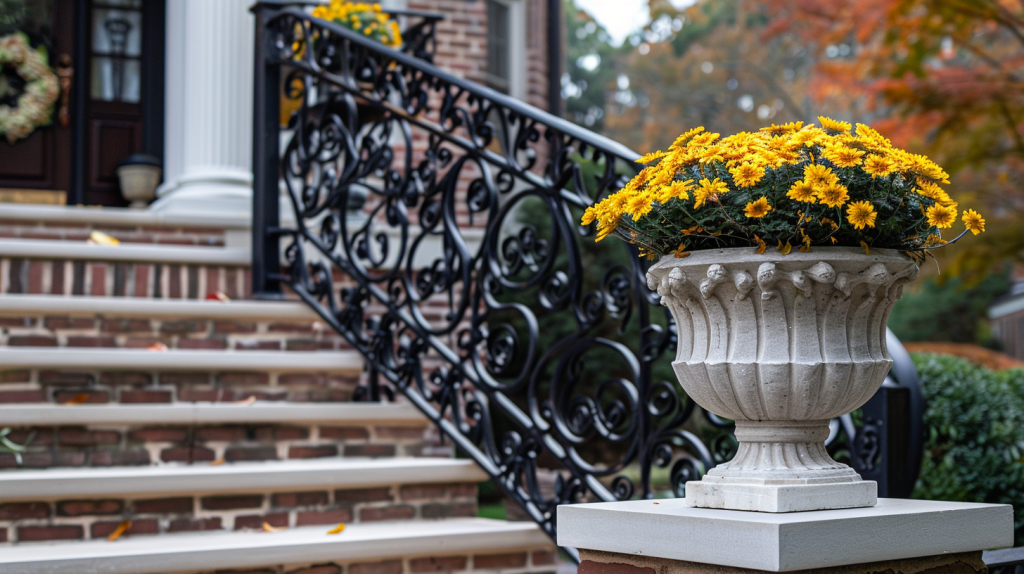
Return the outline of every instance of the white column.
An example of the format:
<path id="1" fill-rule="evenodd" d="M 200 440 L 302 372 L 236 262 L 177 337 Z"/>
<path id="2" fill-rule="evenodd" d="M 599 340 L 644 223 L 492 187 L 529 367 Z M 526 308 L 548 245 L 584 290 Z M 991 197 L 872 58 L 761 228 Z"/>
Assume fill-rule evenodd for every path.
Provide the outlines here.
<path id="1" fill-rule="evenodd" d="M 165 182 L 158 191 L 158 199 L 150 208 L 163 211 L 237 213 L 251 211 L 252 177 L 251 160 L 253 111 L 253 16 L 248 10 L 253 0 L 168 0 L 166 27 Z"/>

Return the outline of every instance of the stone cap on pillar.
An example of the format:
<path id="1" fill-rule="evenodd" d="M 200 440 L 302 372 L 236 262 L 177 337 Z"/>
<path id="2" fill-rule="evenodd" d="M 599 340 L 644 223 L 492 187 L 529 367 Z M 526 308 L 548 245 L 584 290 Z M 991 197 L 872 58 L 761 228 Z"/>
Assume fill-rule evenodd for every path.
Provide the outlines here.
<path id="1" fill-rule="evenodd" d="M 558 545 L 587 550 L 777 572 L 822 568 L 970 552 L 1013 546 L 1013 508 L 1009 505 L 981 504 L 880 498 L 875 507 L 788 513 L 765 513 L 688 507 L 682 499 L 643 500 L 558 506 Z"/>

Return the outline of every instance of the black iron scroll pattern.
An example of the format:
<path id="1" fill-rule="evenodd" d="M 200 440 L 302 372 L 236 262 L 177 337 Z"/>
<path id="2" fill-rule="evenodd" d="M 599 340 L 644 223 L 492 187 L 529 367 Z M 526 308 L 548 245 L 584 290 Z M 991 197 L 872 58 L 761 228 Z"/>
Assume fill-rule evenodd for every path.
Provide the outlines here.
<path id="1" fill-rule="evenodd" d="M 294 223 L 267 231 L 279 236 L 285 249 L 285 272 L 279 276 L 367 359 L 370 370 L 416 405 L 462 450 L 471 457 L 553 537 L 556 506 L 586 499 L 607 501 L 650 496 L 652 472 L 666 473 L 678 496 L 686 480 L 697 479 L 714 464 L 709 450 L 698 436 L 681 428 L 696 407 L 663 372 L 675 348 L 673 326 L 644 282 L 644 266 L 630 246 L 609 242 L 594 256 L 592 230 L 578 225 L 582 210 L 597 198 L 621 187 L 636 170 L 633 151 L 493 91 L 449 75 L 427 63 L 386 48 L 297 10 L 285 9 L 265 16 L 265 58 L 281 68 L 287 97 L 303 102 L 291 118 L 286 146 L 280 150 L 282 185 L 290 199 Z M 561 464 L 553 494 L 541 484 L 538 465 Z"/>

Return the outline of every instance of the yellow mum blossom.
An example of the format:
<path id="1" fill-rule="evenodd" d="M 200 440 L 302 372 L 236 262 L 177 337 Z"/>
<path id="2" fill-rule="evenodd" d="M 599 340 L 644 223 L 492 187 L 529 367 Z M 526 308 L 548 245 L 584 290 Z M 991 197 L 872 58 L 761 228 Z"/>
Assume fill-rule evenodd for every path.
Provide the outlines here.
<path id="1" fill-rule="evenodd" d="M 848 132 L 852 129 L 852 125 L 849 122 L 839 121 L 823 116 L 818 116 L 818 119 L 824 129 L 829 131 L 844 132 Z"/>
<path id="2" fill-rule="evenodd" d="M 649 153 L 644 155 L 635 161 L 635 163 L 644 164 L 650 163 L 667 155 L 664 151 L 658 150 L 658 151 Z"/>
<path id="3" fill-rule="evenodd" d="M 884 156 L 878 155 L 871 155 L 864 161 L 863 170 L 874 178 L 887 176 L 895 170 L 895 165 L 892 160 Z"/>
<path id="4" fill-rule="evenodd" d="M 809 126 L 800 130 L 791 136 L 791 141 L 798 146 L 805 146 L 810 147 L 824 141 L 828 138 L 827 134 L 822 130 L 814 126 Z"/>
<path id="5" fill-rule="evenodd" d="M 819 164 L 811 164 L 804 167 L 804 179 L 809 183 L 816 188 L 831 185 L 838 182 L 838 176 L 827 167 Z"/>
<path id="6" fill-rule="evenodd" d="M 636 221 L 651 211 L 653 207 L 654 199 L 649 193 L 641 193 L 630 198 L 626 205 L 625 211 L 632 216 L 632 220 Z"/>
<path id="7" fill-rule="evenodd" d="M 700 180 L 698 189 L 695 192 L 695 208 L 699 208 L 704 204 L 707 199 L 716 197 L 721 194 L 727 193 L 729 190 L 728 186 L 717 177 L 712 181 L 706 178 Z"/>
<path id="8" fill-rule="evenodd" d="M 685 181 L 675 181 L 667 185 L 662 187 L 656 199 L 657 203 L 664 204 L 672 199 L 689 200 L 689 193 L 697 186 L 691 179 Z"/>
<path id="9" fill-rule="evenodd" d="M 581 220 L 582 225 L 586 226 L 591 224 L 596 220 L 598 215 L 598 211 L 595 206 L 589 206 L 585 211 L 583 216 Z"/>
<path id="10" fill-rule="evenodd" d="M 867 227 L 874 227 L 877 214 L 872 204 L 867 201 L 852 202 L 847 209 L 847 217 L 850 222 L 857 230 L 861 230 Z"/>
<path id="11" fill-rule="evenodd" d="M 755 201 L 746 203 L 744 211 L 744 215 L 749 218 L 761 218 L 767 215 L 773 208 L 768 202 L 766 196 L 762 196 Z"/>
<path id="12" fill-rule="evenodd" d="M 928 207 L 925 214 L 929 224 L 940 229 L 951 227 L 957 216 L 957 210 L 952 207 L 942 205 L 938 203 Z"/>
<path id="13" fill-rule="evenodd" d="M 757 184 L 764 176 L 766 171 L 764 167 L 755 166 L 748 162 L 729 169 L 729 171 L 738 187 L 750 187 Z"/>
<path id="14" fill-rule="evenodd" d="M 692 129 L 684 133 L 677 138 L 669 149 L 671 150 L 673 149 L 682 148 L 690 139 L 704 131 L 704 127 L 700 126 Z"/>
<path id="15" fill-rule="evenodd" d="M 720 133 L 703 132 L 694 136 L 687 145 L 687 147 L 704 147 L 709 145 L 720 137 Z"/>
<path id="16" fill-rule="evenodd" d="M 842 207 L 849 199 L 848 190 L 846 186 L 836 182 L 824 186 L 816 188 L 816 195 L 820 202 L 830 207 Z"/>
<path id="17" fill-rule="evenodd" d="M 814 191 L 814 186 L 806 180 L 800 180 L 793 184 L 787 193 L 787 197 L 796 201 L 806 203 L 815 203 L 816 199 Z"/>
<path id="18" fill-rule="evenodd" d="M 985 231 L 985 220 L 982 216 L 972 209 L 970 209 L 963 212 L 962 220 L 966 228 L 971 231 L 975 236 Z"/>
<path id="19" fill-rule="evenodd" d="M 788 133 L 800 130 L 804 126 L 802 121 L 793 122 L 779 125 L 774 124 L 770 126 L 761 128 L 759 131 L 771 133 Z"/>
<path id="20" fill-rule="evenodd" d="M 859 164 L 865 152 L 861 150 L 854 149 L 841 144 L 826 145 L 823 153 L 826 158 L 834 164 L 840 167 L 853 167 Z"/>

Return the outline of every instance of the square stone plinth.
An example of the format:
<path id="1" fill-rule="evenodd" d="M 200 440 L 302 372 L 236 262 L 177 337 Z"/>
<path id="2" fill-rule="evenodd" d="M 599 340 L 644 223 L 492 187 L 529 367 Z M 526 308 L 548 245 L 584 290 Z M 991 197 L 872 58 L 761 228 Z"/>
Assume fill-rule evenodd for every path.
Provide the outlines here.
<path id="1" fill-rule="evenodd" d="M 877 482 L 861 480 L 853 482 L 822 484 L 758 484 L 711 480 L 706 475 L 703 481 L 689 481 L 686 485 L 686 501 L 688 505 L 696 507 L 779 513 L 811 511 L 823 509 L 842 509 L 874 506 L 877 501 Z"/>
<path id="2" fill-rule="evenodd" d="M 688 507 L 683 499 L 644 500 L 559 506 L 558 511 L 558 544 L 580 549 L 774 572 L 836 567 L 971 552 L 1013 545 L 1013 512 L 1011 506 L 881 498 L 874 507 L 776 514 Z"/>

